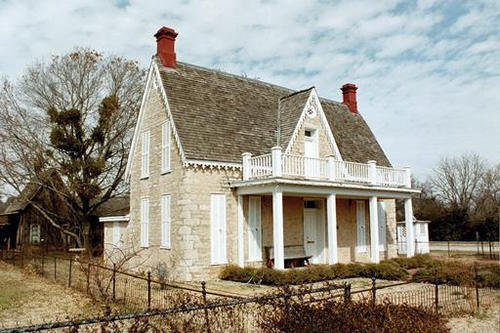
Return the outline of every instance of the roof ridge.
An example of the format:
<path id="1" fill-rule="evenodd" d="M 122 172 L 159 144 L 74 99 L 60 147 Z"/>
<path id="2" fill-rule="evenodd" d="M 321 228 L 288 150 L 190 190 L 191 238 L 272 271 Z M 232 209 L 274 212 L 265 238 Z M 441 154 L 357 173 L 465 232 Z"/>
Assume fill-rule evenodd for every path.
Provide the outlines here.
<path id="1" fill-rule="evenodd" d="M 177 61 L 177 63 L 186 66 L 191 67 L 208 72 L 217 73 L 225 76 L 232 77 L 246 81 L 266 86 L 269 86 L 290 92 L 292 93 L 279 98 L 281 99 L 286 98 L 305 91 L 306 91 L 316 87 L 312 86 L 308 88 L 300 90 L 296 90 L 275 84 L 260 80 L 246 77 L 216 69 L 210 68 L 181 61 Z M 335 101 L 324 97 L 318 96 L 320 100 L 322 100 L 338 104 L 342 104 L 341 102 Z M 161 68 L 166 68 L 159 62 L 156 64 Z"/>
<path id="2" fill-rule="evenodd" d="M 297 91 L 294 92 L 294 93 L 281 97 L 280 96 L 280 101 L 281 100 L 292 97 L 293 96 L 297 95 L 301 93 L 309 91 L 315 88 L 315 86 L 311 86 L 311 87 Z"/>
<path id="3" fill-rule="evenodd" d="M 209 72 L 214 72 L 223 75 L 240 79 L 244 81 L 248 81 L 254 83 L 273 87 L 291 92 L 293 92 L 296 90 L 289 88 L 285 87 L 275 84 L 260 80 L 246 77 L 216 69 L 201 66 L 188 63 L 179 61 L 177 63 Z"/>

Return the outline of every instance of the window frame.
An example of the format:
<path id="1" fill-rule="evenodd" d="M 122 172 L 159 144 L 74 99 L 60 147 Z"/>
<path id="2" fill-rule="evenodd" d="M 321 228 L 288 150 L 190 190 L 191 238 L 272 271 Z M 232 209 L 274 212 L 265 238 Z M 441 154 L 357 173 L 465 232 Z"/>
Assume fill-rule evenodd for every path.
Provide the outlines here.
<path id="1" fill-rule="evenodd" d="M 149 240 L 150 216 L 149 197 L 145 197 L 141 199 L 140 216 L 140 247 L 145 248 L 149 248 Z"/>
<path id="2" fill-rule="evenodd" d="M 171 138 L 170 123 L 168 120 L 162 124 L 162 138 L 161 161 L 161 173 L 163 174 L 167 173 L 171 171 Z"/>
<path id="3" fill-rule="evenodd" d="M 171 249 L 171 195 L 167 193 L 161 195 L 160 202 L 160 216 L 161 232 L 160 249 Z"/>
<path id="4" fill-rule="evenodd" d="M 144 179 L 149 177 L 150 171 L 150 141 L 151 135 L 149 130 L 147 130 L 142 133 L 141 150 L 141 179 Z"/>

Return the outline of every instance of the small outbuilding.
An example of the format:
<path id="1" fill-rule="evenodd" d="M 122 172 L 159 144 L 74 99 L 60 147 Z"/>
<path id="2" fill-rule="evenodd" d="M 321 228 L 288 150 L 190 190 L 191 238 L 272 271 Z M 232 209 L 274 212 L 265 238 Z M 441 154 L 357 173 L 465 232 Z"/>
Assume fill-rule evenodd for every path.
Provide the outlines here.
<path id="1" fill-rule="evenodd" d="M 428 225 L 431 221 L 423 220 L 418 220 L 413 216 L 413 222 L 415 241 L 415 254 L 422 253 L 420 254 L 429 253 L 429 232 Z M 397 221 L 397 234 L 398 254 L 406 254 L 406 226 L 404 221 Z"/>

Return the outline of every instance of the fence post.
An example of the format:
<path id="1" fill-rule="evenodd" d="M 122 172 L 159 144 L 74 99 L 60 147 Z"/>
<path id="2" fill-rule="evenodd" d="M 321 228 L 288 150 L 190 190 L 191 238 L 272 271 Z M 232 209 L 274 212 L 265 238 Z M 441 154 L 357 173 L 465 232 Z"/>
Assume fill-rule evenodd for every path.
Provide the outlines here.
<path id="1" fill-rule="evenodd" d="M 152 272 L 148 271 L 147 278 L 148 295 L 148 310 L 151 309 L 151 273 Z"/>
<path id="2" fill-rule="evenodd" d="M 68 287 L 71 287 L 72 273 L 73 258 L 71 257 L 70 256 L 69 263 L 69 270 L 68 283 Z"/>
<path id="3" fill-rule="evenodd" d="M 439 285 L 436 279 L 435 284 L 435 309 L 436 313 L 439 312 Z"/>
<path id="4" fill-rule="evenodd" d="M 346 282 L 344 285 L 344 302 L 346 302 L 346 303 L 351 301 L 351 284 Z"/>
<path id="5" fill-rule="evenodd" d="M 474 264 L 474 274 L 475 288 L 476 300 L 477 310 L 479 310 L 480 306 L 479 290 L 478 275 L 477 266 L 478 265 Z"/>
<path id="6" fill-rule="evenodd" d="M 374 277 L 372 277 L 372 300 L 375 305 L 376 302 L 376 278 Z"/>
<path id="7" fill-rule="evenodd" d="M 450 240 L 447 241 L 448 256 L 449 258 L 450 256 Z"/>
<path id="8" fill-rule="evenodd" d="M 116 299 L 116 265 L 117 264 L 113 263 L 113 267 L 112 282 L 112 298 L 114 302 Z"/>
<path id="9" fill-rule="evenodd" d="M 56 281 L 57 275 L 57 257 L 54 257 L 54 278 Z"/>
<path id="10" fill-rule="evenodd" d="M 210 332 L 209 314 L 208 313 L 207 303 L 206 282 L 204 281 L 201 282 L 202 290 L 202 295 L 204 307 L 204 313 L 207 331 L 208 332 Z"/>
<path id="11" fill-rule="evenodd" d="M 91 264 L 89 261 L 88 265 L 87 276 L 87 287 L 86 290 L 88 295 L 90 291 L 90 276 Z"/>

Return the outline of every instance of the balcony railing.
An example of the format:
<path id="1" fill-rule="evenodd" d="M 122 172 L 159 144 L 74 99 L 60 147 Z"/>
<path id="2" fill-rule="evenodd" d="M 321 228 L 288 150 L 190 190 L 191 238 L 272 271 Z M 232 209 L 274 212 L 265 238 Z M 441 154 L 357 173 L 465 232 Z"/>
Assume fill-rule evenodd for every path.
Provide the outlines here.
<path id="1" fill-rule="evenodd" d="M 281 154 L 281 147 L 274 147 L 271 154 L 266 154 L 253 157 L 248 153 L 243 154 L 243 180 L 259 179 L 273 177 L 281 177 L 342 182 L 391 187 L 411 187 L 411 177 L 409 168 L 401 168 L 401 169 L 377 166 L 375 161 L 368 161 L 368 163 L 360 163 L 337 160 L 332 156 L 325 158 L 314 158 L 297 155 L 285 154 Z"/>

